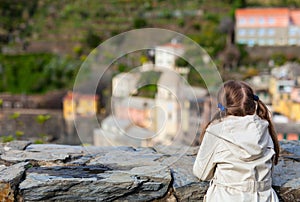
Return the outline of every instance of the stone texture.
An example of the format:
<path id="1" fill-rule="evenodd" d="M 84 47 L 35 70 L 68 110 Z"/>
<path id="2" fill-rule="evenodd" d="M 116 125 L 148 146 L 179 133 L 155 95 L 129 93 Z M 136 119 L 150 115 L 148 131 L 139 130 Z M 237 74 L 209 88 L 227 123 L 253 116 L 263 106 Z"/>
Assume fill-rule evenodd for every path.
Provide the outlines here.
<path id="1" fill-rule="evenodd" d="M 121 170 L 131 169 L 135 167 L 144 166 L 153 166 L 159 164 L 155 161 L 157 161 L 165 155 L 157 153 L 153 150 L 148 148 L 142 149 L 144 148 L 137 148 L 139 149 L 129 150 L 111 150 L 105 154 L 103 155 L 96 155 L 94 159 L 93 159 L 87 164 L 90 165 L 105 165 L 109 167 Z"/>
<path id="2" fill-rule="evenodd" d="M 24 150 L 27 146 L 31 144 L 31 142 L 29 141 L 11 141 L 13 142 L 4 143 L 0 143 L 0 154 L 1 154 L 7 151 L 12 150 Z"/>
<path id="3" fill-rule="evenodd" d="M 133 168 L 133 169 L 127 171 L 111 170 L 97 166 L 90 166 L 62 167 L 50 167 L 46 168 L 41 167 L 37 168 L 32 168 L 27 171 L 27 177 L 20 185 L 20 190 L 25 201 L 57 200 L 76 201 L 109 201 L 118 200 L 122 201 L 126 200 L 141 201 L 147 201 L 163 197 L 168 190 L 169 185 L 171 181 L 171 176 L 168 169 L 160 166 L 156 167 L 150 166 Z"/>
<path id="4" fill-rule="evenodd" d="M 70 155 L 65 153 L 55 152 L 33 152 L 14 150 L 10 150 L 12 151 L 8 151 L 1 155 L 1 159 L 5 161 L 14 163 L 18 162 L 34 160 L 32 161 L 41 161 L 45 162 L 50 161 L 61 161 L 65 160 L 70 157 Z"/>
<path id="5" fill-rule="evenodd" d="M 158 146 L 154 148 L 107 147 L 55 145 L 51 144 L 39 145 L 22 142 L 11 142 L 13 143 L 0 145 L 1 156 L 0 171 L 0 201 L 157 201 L 169 202 L 182 201 L 202 201 L 208 187 L 208 182 L 201 182 L 193 176 L 192 168 L 199 147 L 173 146 Z M 279 163 L 274 169 L 273 186 L 283 201 L 300 201 L 300 172 L 299 157 L 300 145 L 299 141 L 283 141 L 281 145 L 281 154 Z"/>
<path id="6" fill-rule="evenodd" d="M 202 182 L 197 179 L 193 174 L 192 170 L 194 161 L 195 161 L 195 156 L 183 156 L 185 157 L 179 159 L 175 163 L 171 165 L 172 174 L 173 178 L 173 184 L 174 194 L 179 201 L 198 201 L 203 200 L 203 198 L 205 194 L 208 187 L 208 182 Z"/>
<path id="7" fill-rule="evenodd" d="M 280 143 L 281 149 L 281 157 L 277 166 L 275 166 L 273 176 L 273 186 L 275 190 L 279 193 L 283 201 L 300 201 L 300 161 L 299 163 L 300 155 L 300 141 L 284 141 Z"/>
<path id="8" fill-rule="evenodd" d="M 21 162 L 23 163 L 20 163 L 10 166 L 4 168 L 2 167 L 0 175 L 0 201 L 15 201 L 16 197 L 18 191 L 17 188 L 22 178 L 25 171 L 25 166 L 29 164 L 25 162 Z"/>
<path id="9" fill-rule="evenodd" d="M 289 158 L 295 160 L 299 162 L 300 160 L 300 141 L 287 141 L 285 140 L 280 142 L 281 152 L 281 156 L 287 158 Z"/>

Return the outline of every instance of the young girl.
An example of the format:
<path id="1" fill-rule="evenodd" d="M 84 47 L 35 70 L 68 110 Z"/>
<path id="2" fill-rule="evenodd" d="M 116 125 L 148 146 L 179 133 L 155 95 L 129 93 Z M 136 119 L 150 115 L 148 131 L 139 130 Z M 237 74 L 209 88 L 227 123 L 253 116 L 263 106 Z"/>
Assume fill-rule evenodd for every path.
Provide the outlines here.
<path id="1" fill-rule="evenodd" d="M 244 201 L 255 202 L 269 202 L 278 201 L 275 191 L 271 188 L 272 182 L 271 176 L 273 165 L 277 164 L 279 152 L 279 145 L 275 131 L 267 108 L 263 102 L 254 94 L 252 89 L 244 82 L 238 81 L 227 81 L 219 90 L 217 98 L 219 111 L 201 134 L 201 145 L 195 161 L 193 169 L 194 175 L 203 180 L 211 180 L 210 185 L 204 200 L 212 202 L 240 202 Z"/>

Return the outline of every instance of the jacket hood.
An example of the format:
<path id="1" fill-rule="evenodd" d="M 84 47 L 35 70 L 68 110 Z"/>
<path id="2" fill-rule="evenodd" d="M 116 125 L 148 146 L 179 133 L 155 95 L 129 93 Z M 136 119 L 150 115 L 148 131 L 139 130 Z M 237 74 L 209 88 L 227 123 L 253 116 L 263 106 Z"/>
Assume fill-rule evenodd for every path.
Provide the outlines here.
<path id="1" fill-rule="evenodd" d="M 217 137 L 223 139 L 226 145 L 231 152 L 240 159 L 246 161 L 250 161 L 259 158 L 263 155 L 265 149 L 269 147 L 274 148 L 273 143 L 268 130 L 268 121 L 262 119 L 256 115 L 248 115 L 243 117 L 235 116 L 229 116 L 224 118 L 220 121 L 213 122 L 207 129 L 208 133 Z"/>

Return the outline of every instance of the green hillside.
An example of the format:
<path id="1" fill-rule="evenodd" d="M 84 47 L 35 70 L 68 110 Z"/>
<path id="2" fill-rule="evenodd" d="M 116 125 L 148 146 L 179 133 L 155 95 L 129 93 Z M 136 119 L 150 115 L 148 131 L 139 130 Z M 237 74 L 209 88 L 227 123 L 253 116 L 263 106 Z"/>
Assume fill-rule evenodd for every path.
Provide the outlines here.
<path id="1" fill-rule="evenodd" d="M 3 81 L 0 85 L 0 91 L 9 91 L 15 93 L 40 93 L 57 88 L 68 88 L 72 82 L 80 64 L 90 52 L 94 48 L 107 39 L 120 33 L 133 29 L 147 27 L 165 28 L 179 32 L 188 36 L 198 43 L 214 58 L 225 48 L 227 35 L 229 30 L 225 23 L 233 22 L 233 15 L 236 8 L 248 6 L 300 6 L 299 1 L 283 0 L 271 1 L 237 0 L 215 0 L 209 1 L 199 0 L 99 0 L 0 0 L 0 47 L 2 51 L 0 59 L 0 77 Z M 34 81 L 27 83 L 29 77 Z"/>

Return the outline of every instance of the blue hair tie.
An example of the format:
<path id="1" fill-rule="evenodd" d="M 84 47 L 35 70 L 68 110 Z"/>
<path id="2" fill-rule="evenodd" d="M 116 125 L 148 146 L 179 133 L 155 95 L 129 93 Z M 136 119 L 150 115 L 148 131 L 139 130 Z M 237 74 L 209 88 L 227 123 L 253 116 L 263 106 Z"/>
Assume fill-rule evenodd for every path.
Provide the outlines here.
<path id="1" fill-rule="evenodd" d="M 226 109 L 221 103 L 218 103 L 218 108 L 222 111 L 224 112 Z"/>
<path id="2" fill-rule="evenodd" d="M 253 99 L 256 101 L 260 100 L 258 99 L 260 98 L 256 95 L 253 95 Z"/>

